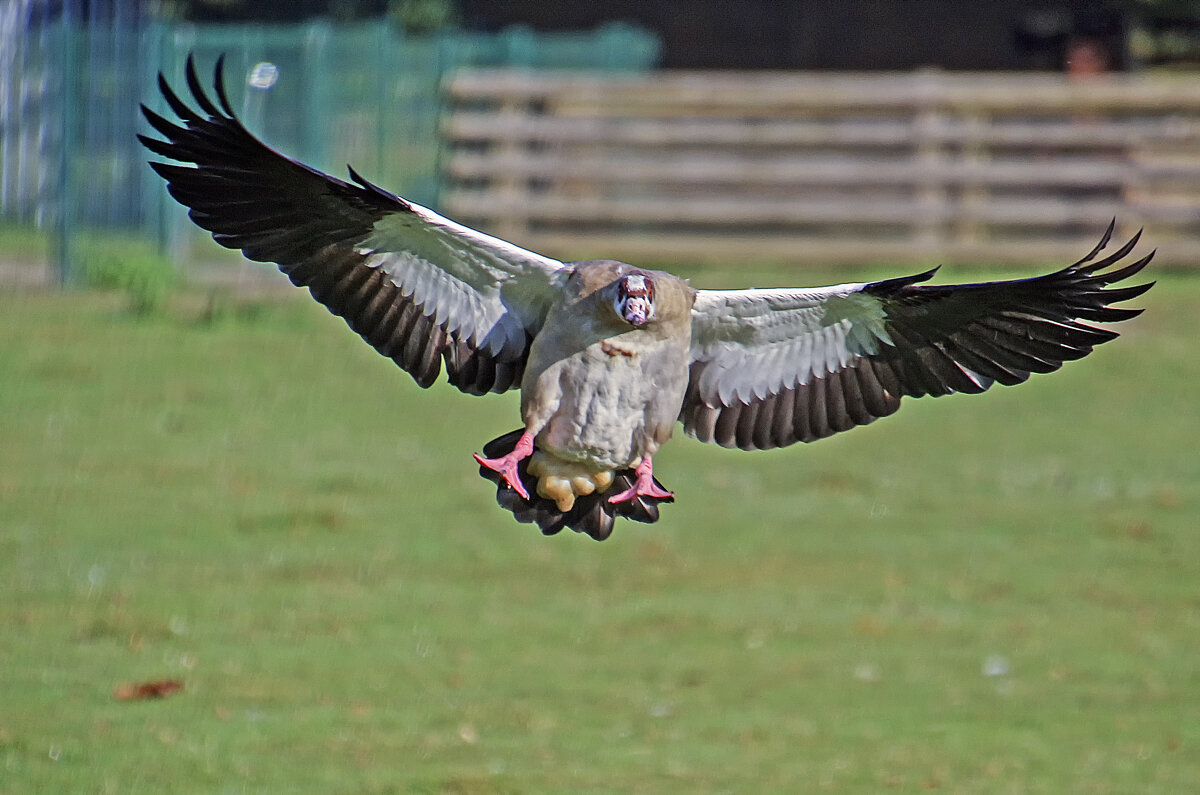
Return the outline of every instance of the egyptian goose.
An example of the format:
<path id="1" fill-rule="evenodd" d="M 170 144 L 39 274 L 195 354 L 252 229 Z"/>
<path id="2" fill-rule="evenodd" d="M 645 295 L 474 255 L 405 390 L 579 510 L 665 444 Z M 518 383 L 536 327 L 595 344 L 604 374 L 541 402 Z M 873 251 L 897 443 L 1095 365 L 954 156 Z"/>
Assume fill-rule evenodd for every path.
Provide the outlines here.
<path id="1" fill-rule="evenodd" d="M 652 458 L 680 420 L 686 433 L 706 443 L 759 450 L 820 439 L 894 413 L 903 397 L 983 392 L 996 382 L 1010 386 L 1084 356 L 1117 334 L 1080 321 L 1115 322 L 1140 312 L 1111 306 L 1143 294 L 1151 284 L 1105 289 L 1141 271 L 1153 254 L 1113 268 L 1132 251 L 1137 236 L 1106 258 L 1096 259 L 1112 235 L 1112 224 L 1097 247 L 1073 265 L 1035 278 L 977 284 L 925 286 L 933 271 L 896 279 L 807 289 L 697 290 L 678 277 L 613 261 L 559 262 L 456 223 L 374 185 L 350 169 L 347 183 L 281 155 L 250 134 L 239 122 L 224 91 L 221 60 L 215 69 L 216 105 L 203 90 L 190 57 L 185 77 L 199 112 L 180 100 L 160 74 L 159 88 L 181 125 L 142 107 L 146 119 L 166 140 L 138 136 L 149 151 L 186 165 L 151 162 L 195 223 L 252 260 L 271 262 L 425 388 L 445 369 L 450 385 L 474 395 L 520 388 L 523 427 L 484 446 L 479 472 L 497 483 L 497 500 L 520 520 L 536 522 L 547 535 L 569 527 L 598 539 L 609 537 L 616 516 L 653 523 L 660 503 L 674 498 L 654 477 Z"/>

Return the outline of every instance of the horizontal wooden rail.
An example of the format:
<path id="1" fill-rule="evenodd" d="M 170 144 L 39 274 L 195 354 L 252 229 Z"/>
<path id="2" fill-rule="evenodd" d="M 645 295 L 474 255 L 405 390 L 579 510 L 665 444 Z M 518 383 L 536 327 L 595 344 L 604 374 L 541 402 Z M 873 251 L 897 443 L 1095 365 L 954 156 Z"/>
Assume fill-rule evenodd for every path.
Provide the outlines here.
<path id="1" fill-rule="evenodd" d="M 1093 158 L 1066 160 L 1045 164 L 1024 160 L 1002 161 L 952 161 L 922 164 L 912 159 L 839 156 L 826 157 L 741 157 L 725 153 L 710 155 L 636 155 L 618 160 L 595 154 L 574 155 L 562 151 L 548 154 L 517 153 L 496 156 L 484 153 L 460 153 L 447 164 L 446 172 L 456 180 L 523 178 L 537 180 L 585 180 L 593 183 L 701 185 L 808 186 L 816 185 L 850 187 L 907 186 L 929 179 L 947 185 L 978 185 L 1014 187 L 1066 186 L 1119 188 L 1133 177 L 1134 163 Z M 1200 163 L 1175 166 L 1146 164 L 1142 176 L 1177 175 L 1200 180 Z"/>
<path id="2" fill-rule="evenodd" d="M 985 125 L 952 118 L 938 119 L 918 130 L 915 121 L 898 119 L 847 120 L 754 120 L 719 118 L 694 119 L 690 118 L 586 117 L 564 117 L 544 115 L 509 115 L 461 110 L 449 117 L 442 128 L 454 141 L 501 141 L 519 143 L 606 143 L 611 145 L 652 146 L 723 145 L 747 147 L 836 146 L 890 147 L 911 145 L 917 139 L 944 145 L 960 145 L 967 142 L 996 146 L 1026 146 L 1035 141 L 1040 147 L 1125 146 L 1149 138 L 1200 143 L 1200 120 L 1174 118 L 1132 119 L 1124 120 L 1096 119 L 1068 125 L 1052 121 L 995 120 Z"/>
<path id="3" fill-rule="evenodd" d="M 1056 74 L 993 74 L 926 72 L 883 74 L 872 73 L 668 72 L 620 76 L 572 73 L 559 74 L 508 70 L 502 73 L 479 71 L 458 74 L 447 87 L 452 100 L 507 102 L 517 97 L 530 101 L 553 102 L 575 112 L 585 109 L 639 108 L 649 115 L 670 114 L 690 108 L 712 115 L 732 109 L 760 112 L 827 109 L 857 106 L 877 109 L 929 105 L 968 110 L 1061 114 L 1064 110 L 1110 111 L 1119 113 L 1170 112 L 1178 108 L 1200 104 L 1200 86 L 1193 75 L 1109 77 L 1090 80 L 1068 80 Z"/>

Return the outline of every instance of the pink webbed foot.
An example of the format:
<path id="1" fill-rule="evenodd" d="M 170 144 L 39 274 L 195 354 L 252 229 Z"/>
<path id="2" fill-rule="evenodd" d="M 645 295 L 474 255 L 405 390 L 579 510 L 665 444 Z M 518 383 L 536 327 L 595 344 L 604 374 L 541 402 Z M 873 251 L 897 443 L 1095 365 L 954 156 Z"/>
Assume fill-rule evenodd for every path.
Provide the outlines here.
<path id="1" fill-rule="evenodd" d="M 523 498 L 529 500 L 530 496 L 520 480 L 518 469 L 518 463 L 532 454 L 534 441 L 532 435 L 527 431 L 522 434 L 511 452 L 498 458 L 491 459 L 485 458 L 478 454 L 474 454 L 474 459 L 481 465 L 499 473 L 504 477 L 506 483 L 512 488 Z"/>
<path id="2" fill-rule="evenodd" d="M 674 497 L 673 492 L 662 489 L 654 483 L 652 460 L 650 456 L 644 456 L 634 470 L 637 477 L 634 486 L 609 498 L 609 503 L 618 503 L 634 499 L 640 496 L 645 496 L 662 499 L 669 499 Z"/>

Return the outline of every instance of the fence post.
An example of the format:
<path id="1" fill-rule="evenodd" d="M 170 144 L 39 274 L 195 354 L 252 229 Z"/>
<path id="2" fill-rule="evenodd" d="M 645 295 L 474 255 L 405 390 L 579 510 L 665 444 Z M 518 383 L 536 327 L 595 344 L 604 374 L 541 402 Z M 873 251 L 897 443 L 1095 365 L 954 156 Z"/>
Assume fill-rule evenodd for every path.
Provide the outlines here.
<path id="1" fill-rule="evenodd" d="M 306 123 L 302 124 L 302 152 L 305 160 L 327 170 L 334 166 L 328 162 L 330 154 L 330 142 L 334 135 L 332 113 L 332 104 L 329 99 L 330 66 L 327 60 L 331 30 L 327 21 L 315 21 L 306 26 L 303 48 L 303 71 L 307 88 L 305 100 Z"/>
<path id="2" fill-rule="evenodd" d="M 961 184 L 959 220 L 953 234 L 955 242 L 961 246 L 969 247 L 979 244 L 986 238 L 987 226 L 978 216 L 979 208 L 987 204 L 990 192 L 987 183 L 975 176 Z M 960 158 L 964 168 L 976 167 L 978 173 L 991 156 L 990 150 L 985 142 L 985 134 L 990 122 L 982 109 L 973 108 L 963 114 L 961 121 L 963 125 L 963 138 L 960 144 Z"/>
<path id="3" fill-rule="evenodd" d="M 539 42 L 532 28 L 527 25 L 520 24 L 509 27 L 500 34 L 503 41 L 504 65 L 508 67 L 533 67 L 537 62 L 537 52 Z"/>
<path id="4" fill-rule="evenodd" d="M 496 190 L 501 202 L 509 209 L 495 224 L 495 232 L 503 237 L 518 241 L 528 236 L 530 229 L 529 219 L 525 209 L 529 199 L 528 182 L 523 171 L 517 164 L 527 150 L 526 142 L 507 137 L 498 146 L 493 144 L 495 158 L 501 163 L 508 161 L 511 166 L 510 170 L 502 170 L 496 181 Z M 529 98 L 521 94 L 521 89 L 514 87 L 513 91 L 500 99 L 497 115 L 502 122 L 515 121 L 527 117 L 531 112 Z"/>
<path id="5" fill-rule="evenodd" d="M 76 27 L 73 23 L 70 4 L 65 4 L 60 22 L 60 41 L 59 141 L 57 185 L 58 206 L 54 222 L 51 244 L 58 285 L 64 287 L 75 286 L 78 280 L 72 234 L 75 219 L 73 161 L 72 155 L 75 150 L 75 103 L 70 95 L 77 81 L 76 46 Z"/>
<path id="6" fill-rule="evenodd" d="M 920 167 L 916 185 L 916 212 L 913 229 L 916 246 L 931 256 L 939 256 L 945 244 L 944 215 L 946 188 L 942 178 L 942 169 L 945 164 L 944 137 L 945 117 L 942 106 L 940 74 L 935 70 L 927 69 L 913 75 L 915 94 L 914 120 L 916 137 L 916 160 Z"/>

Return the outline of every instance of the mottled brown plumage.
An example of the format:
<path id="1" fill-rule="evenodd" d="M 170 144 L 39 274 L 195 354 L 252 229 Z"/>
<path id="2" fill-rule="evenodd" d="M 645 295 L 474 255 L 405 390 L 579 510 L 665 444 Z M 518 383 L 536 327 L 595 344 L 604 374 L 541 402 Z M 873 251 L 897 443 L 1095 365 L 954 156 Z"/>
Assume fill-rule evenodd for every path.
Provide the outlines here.
<path id="1" fill-rule="evenodd" d="M 690 355 L 691 311 L 696 292 L 685 281 L 664 272 L 645 271 L 616 261 L 576 262 L 559 301 L 551 309 L 530 350 L 522 383 L 521 413 L 527 428 L 536 428 L 541 448 L 567 460 L 588 460 L 611 468 L 634 467 L 643 455 L 652 455 L 670 438 L 687 385 L 687 371 Z M 613 310 L 614 294 L 619 278 L 633 272 L 654 280 L 656 317 L 641 328 L 630 327 Z M 604 388 L 613 381 L 626 386 L 621 391 Z"/>

